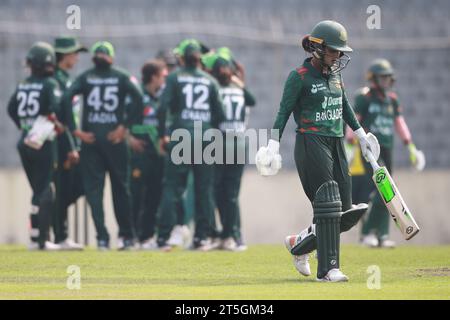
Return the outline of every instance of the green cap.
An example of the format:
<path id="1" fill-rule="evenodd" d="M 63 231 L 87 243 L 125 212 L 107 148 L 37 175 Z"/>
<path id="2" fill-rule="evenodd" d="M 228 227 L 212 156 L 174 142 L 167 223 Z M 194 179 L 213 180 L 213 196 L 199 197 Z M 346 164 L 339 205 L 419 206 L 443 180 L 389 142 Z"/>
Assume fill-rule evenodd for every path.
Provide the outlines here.
<path id="1" fill-rule="evenodd" d="M 89 51 L 85 47 L 81 45 L 77 39 L 78 38 L 67 36 L 63 36 L 61 37 L 57 37 L 54 42 L 54 49 L 56 53 L 60 53 L 65 54 L 77 52 L 85 52 Z"/>
<path id="2" fill-rule="evenodd" d="M 231 50 L 227 47 L 221 47 L 216 50 L 218 51 L 216 51 L 219 56 L 224 59 L 231 62 L 234 58 L 233 59 L 233 54 Z"/>
<path id="3" fill-rule="evenodd" d="M 231 61 L 226 59 L 218 54 L 217 52 L 212 52 L 214 53 L 209 53 L 202 56 L 202 62 L 205 67 L 210 70 L 211 70 L 215 67 L 219 68 L 220 67 L 231 66 Z"/>
<path id="4" fill-rule="evenodd" d="M 110 42 L 106 41 L 98 41 L 100 42 L 96 42 L 91 48 L 91 51 L 94 55 L 98 53 L 102 53 L 107 55 L 113 58 L 115 54 L 114 48 L 112 44 Z"/>
<path id="5" fill-rule="evenodd" d="M 313 29 L 309 37 L 309 41 L 323 45 L 342 52 L 350 52 L 354 51 L 347 45 L 347 38 L 348 40 L 347 32 L 343 25 L 335 21 L 329 20 L 325 20 L 318 23 Z"/>
<path id="6" fill-rule="evenodd" d="M 394 70 L 391 65 L 389 61 L 386 59 L 375 59 L 371 64 L 368 71 L 372 74 L 378 76 L 388 75 L 392 75 L 394 74 Z"/>
<path id="7" fill-rule="evenodd" d="M 201 59 L 203 65 L 208 69 L 212 69 L 218 57 L 218 54 L 215 52 L 210 52 L 208 53 L 203 55 Z"/>
<path id="8" fill-rule="evenodd" d="M 173 50 L 174 54 L 181 56 L 185 56 L 188 53 L 192 53 L 197 52 L 201 53 L 202 51 L 202 47 L 199 41 L 198 41 L 194 39 L 186 39 L 182 41 L 181 41 L 177 47 Z"/>
<path id="9" fill-rule="evenodd" d="M 32 65 L 39 66 L 43 66 L 47 64 L 55 64 L 56 62 L 55 53 L 53 47 L 49 43 L 43 42 L 36 42 L 30 49 L 26 57 L 26 58 Z"/>
<path id="10" fill-rule="evenodd" d="M 218 68 L 223 67 L 231 67 L 231 61 L 228 60 L 224 58 L 219 56 L 215 61 L 213 67 L 214 69 L 214 67 Z"/>

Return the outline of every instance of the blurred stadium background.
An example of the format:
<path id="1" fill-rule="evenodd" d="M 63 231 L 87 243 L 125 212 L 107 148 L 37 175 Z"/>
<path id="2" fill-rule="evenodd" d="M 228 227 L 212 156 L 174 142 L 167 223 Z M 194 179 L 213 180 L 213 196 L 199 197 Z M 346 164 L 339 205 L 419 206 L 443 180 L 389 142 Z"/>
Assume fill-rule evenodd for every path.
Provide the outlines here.
<path id="1" fill-rule="evenodd" d="M 37 39 L 52 42 L 55 36 L 66 34 L 78 36 L 87 47 L 99 39 L 112 41 L 116 49 L 116 64 L 137 75 L 144 60 L 155 56 L 158 50 L 173 47 L 184 37 L 195 37 L 211 47 L 229 46 L 247 69 L 247 84 L 257 98 L 257 107 L 251 115 L 249 126 L 256 128 L 270 128 L 277 110 L 284 82 L 289 71 L 301 63 L 305 56 L 299 45 L 300 39 L 321 19 L 334 19 L 345 25 L 349 34 L 349 43 L 354 49 L 352 60 L 343 73 L 349 94 L 365 83 L 364 74 L 371 60 L 383 56 L 391 61 L 396 70 L 397 81 L 396 88 L 416 144 L 427 155 L 427 169 L 418 175 L 409 169 L 406 149 L 397 141 L 394 155 L 396 181 L 423 231 L 410 243 L 423 244 L 450 243 L 450 217 L 447 204 L 450 187 L 450 2 L 445 0 L 360 1 L 356 0 L 291 0 L 229 1 L 209 0 L 164 1 L 160 0 L 58 1 L 54 0 L 28 1 L 1 0 L 0 5 L 0 59 L 2 63 L 0 82 L 0 100 L 2 104 L 0 122 L 0 243 L 25 243 L 27 238 L 26 219 L 29 209 L 30 189 L 21 168 L 15 145 L 19 134 L 6 114 L 6 104 L 17 82 L 25 76 L 24 60 L 27 50 Z M 253 166 L 248 166 L 244 179 L 241 198 L 244 236 L 249 243 L 280 243 L 286 234 L 298 232 L 302 226 L 310 223 L 312 215 L 293 166 L 294 124 L 291 120 L 284 136 L 281 152 L 284 157 L 284 168 L 281 174 L 269 180 L 258 176 Z M 72 31 L 66 28 L 66 8 L 73 3 L 81 7 L 81 29 Z M 367 7 L 374 4 L 381 7 L 381 30 L 370 30 L 366 27 Z M 115 230 L 109 191 L 105 191 L 105 203 L 111 232 Z M 73 75 L 90 66 L 89 55 L 80 55 L 80 62 Z M 357 229 L 344 236 L 344 241 L 353 242 L 358 239 Z M 400 232 L 392 231 L 395 240 L 400 240 Z M 94 235 L 90 224 L 90 238 Z"/>

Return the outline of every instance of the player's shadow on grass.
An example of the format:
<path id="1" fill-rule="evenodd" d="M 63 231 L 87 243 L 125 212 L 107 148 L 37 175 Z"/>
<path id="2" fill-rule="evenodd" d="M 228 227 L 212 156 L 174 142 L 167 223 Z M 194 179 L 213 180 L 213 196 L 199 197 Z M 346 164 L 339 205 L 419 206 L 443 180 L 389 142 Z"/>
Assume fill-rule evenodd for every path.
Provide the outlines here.
<path id="1" fill-rule="evenodd" d="M 295 279 L 286 279 L 282 282 L 287 283 L 317 283 L 316 278 L 316 277 L 312 275 L 309 277 L 299 277 Z"/>
<path id="2" fill-rule="evenodd" d="M 119 283 L 125 285 L 165 285 L 190 286 L 202 287 L 227 286 L 258 285 L 279 285 L 296 283 L 300 284 L 306 282 L 316 282 L 314 277 L 312 276 L 308 278 L 276 278 L 241 279 L 234 279 L 219 277 L 221 278 L 209 279 L 178 279 L 180 278 L 168 279 L 154 278 L 140 279 L 119 277 L 109 278 L 91 278 L 87 277 L 83 279 L 83 282 L 87 284 L 91 283 L 104 284 L 115 284 Z"/>

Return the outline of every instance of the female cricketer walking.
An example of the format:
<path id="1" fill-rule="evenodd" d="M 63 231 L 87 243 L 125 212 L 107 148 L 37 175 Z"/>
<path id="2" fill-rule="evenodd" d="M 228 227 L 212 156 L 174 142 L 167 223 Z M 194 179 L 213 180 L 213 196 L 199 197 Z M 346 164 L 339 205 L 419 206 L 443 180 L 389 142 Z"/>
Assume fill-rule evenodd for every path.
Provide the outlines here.
<path id="1" fill-rule="evenodd" d="M 313 56 L 307 58 L 301 66 L 290 73 L 286 82 L 279 110 L 273 127 L 272 134 L 267 147 L 261 147 L 256 154 L 256 164 L 260 173 L 267 176 L 276 174 L 281 167 L 281 157 L 279 153 L 279 140 L 292 112 L 297 125 L 294 155 L 297 169 L 303 188 L 313 207 L 313 225 L 303 231 L 298 235 L 286 237 L 286 246 L 294 257 L 295 266 L 300 273 L 306 276 L 311 274 L 307 254 L 317 247 L 318 268 L 317 275 L 318 281 L 336 282 L 349 280 L 340 270 L 339 263 L 340 232 L 349 230 L 367 209 L 367 205 L 352 206 L 350 177 L 348 171 L 348 165 L 343 144 L 343 129 L 344 121 L 352 128 L 359 139 L 363 156 L 371 151 L 378 160 L 379 146 L 375 136 L 366 133 L 361 127 L 347 99 L 340 72 L 350 60 L 346 53 L 353 51 L 347 44 L 347 31 L 339 22 L 326 20 L 319 23 L 314 27 L 310 35 L 303 38 L 302 47 Z"/>
<path id="2" fill-rule="evenodd" d="M 370 87 L 361 88 L 355 98 L 355 113 L 363 128 L 372 132 L 377 138 L 380 144 L 380 160 L 392 175 L 392 159 L 394 140 L 394 131 L 397 131 L 404 144 L 408 147 L 411 164 L 419 170 L 423 170 L 425 163 L 425 158 L 422 152 L 416 148 L 405 120 L 396 94 L 392 89 L 394 81 L 394 70 L 387 59 L 376 59 L 371 63 L 367 75 Z M 371 205 L 364 220 L 361 237 L 362 244 L 371 247 L 393 248 L 395 244 L 389 237 L 389 228 L 390 216 L 379 194 L 375 190 L 375 185 L 370 183 L 372 172 L 370 164 L 364 163 L 364 175 L 355 186 L 361 190 L 365 190 L 366 198 L 362 201 L 367 201 L 370 194 L 374 194 L 370 197 Z M 354 143 L 353 135 L 349 129 L 347 139 Z"/>

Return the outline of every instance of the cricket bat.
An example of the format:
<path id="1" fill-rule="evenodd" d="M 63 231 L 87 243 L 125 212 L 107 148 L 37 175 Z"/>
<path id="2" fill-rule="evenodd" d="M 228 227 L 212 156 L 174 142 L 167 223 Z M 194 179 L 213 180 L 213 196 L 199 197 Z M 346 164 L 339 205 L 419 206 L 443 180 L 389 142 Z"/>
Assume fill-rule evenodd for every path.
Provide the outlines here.
<path id="1" fill-rule="evenodd" d="M 407 206 L 392 178 L 386 167 L 380 167 L 371 152 L 369 152 L 368 159 L 373 169 L 374 174 L 373 174 L 372 178 L 381 197 L 394 221 L 406 240 L 410 240 L 412 238 L 418 233 L 420 229 Z"/>

